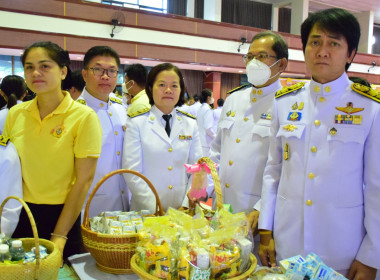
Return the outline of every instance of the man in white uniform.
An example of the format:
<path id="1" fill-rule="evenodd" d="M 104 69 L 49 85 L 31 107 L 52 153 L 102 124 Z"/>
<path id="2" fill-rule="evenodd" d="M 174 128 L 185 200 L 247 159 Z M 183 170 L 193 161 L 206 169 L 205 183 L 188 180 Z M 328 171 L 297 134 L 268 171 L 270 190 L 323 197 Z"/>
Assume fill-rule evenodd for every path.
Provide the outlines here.
<path id="1" fill-rule="evenodd" d="M 209 157 L 210 153 L 210 146 L 212 141 L 215 137 L 215 132 L 213 128 L 214 122 L 213 114 L 213 110 L 211 109 L 210 104 L 213 104 L 214 100 L 212 95 L 212 91 L 208 89 L 203 89 L 200 97 L 201 105 L 197 113 L 197 123 L 199 131 L 199 136 L 201 141 L 203 156 Z"/>
<path id="2" fill-rule="evenodd" d="M 280 35 L 269 31 L 258 33 L 253 39 L 248 54 L 244 56 L 244 60 L 247 65 L 247 76 L 251 86 L 242 86 L 229 92 L 235 92 L 227 98 L 224 104 L 220 118 L 216 138 L 211 144 L 211 159 L 219 165 L 219 174 L 225 203 L 230 204 L 235 213 L 244 211 L 248 215 L 254 231 L 256 229 L 259 212 L 254 210 L 255 204 L 260 200 L 262 183 L 262 177 L 267 158 L 269 143 L 269 133 L 272 114 L 271 109 L 274 99 L 275 92 L 281 88 L 279 77 L 286 67 L 288 56 L 288 48 L 286 43 Z"/>
<path id="3" fill-rule="evenodd" d="M 132 64 L 126 68 L 125 73 L 125 84 L 127 92 L 131 97 L 131 103 L 127 110 L 128 115 L 133 115 L 151 108 L 148 97 L 145 91 L 145 87 L 147 76 L 147 69 L 141 64 Z"/>
<path id="4" fill-rule="evenodd" d="M 93 182 L 88 194 L 89 195 L 94 187 L 100 180 L 104 176 L 110 172 L 121 168 L 124 134 L 127 116 L 124 107 L 119 99 L 110 96 L 110 94 L 116 86 L 118 71 L 120 64 L 119 56 L 113 49 L 107 46 L 96 46 L 88 50 L 84 58 L 84 68 L 82 72 L 86 85 L 81 95 L 77 101 L 87 105 L 93 109 L 97 114 L 100 120 L 103 134 L 102 143 L 102 151 L 97 163 L 97 167 Z M 116 210 L 127 211 L 129 208 L 129 197 L 125 181 L 122 175 L 114 175 L 102 184 L 91 202 L 89 216 L 92 217 L 97 215 L 103 211 L 112 211 Z"/>
<path id="5" fill-rule="evenodd" d="M 199 100 L 199 96 L 197 95 L 196 95 L 192 98 L 194 99 L 194 103 L 191 105 L 189 107 L 187 111 L 190 114 L 196 117 L 197 117 L 198 112 L 201 106 L 201 104 Z"/>
<path id="6" fill-rule="evenodd" d="M 15 196 L 23 198 L 21 166 L 17 151 L 13 144 L 9 142 L 9 138 L 2 135 L 0 135 L 0 203 L 9 196 Z M 1 221 L 1 232 L 6 234 L 9 237 L 11 237 L 19 221 L 19 216 L 22 206 L 18 201 L 11 199 L 7 203 L 3 209 Z"/>
<path id="7" fill-rule="evenodd" d="M 276 261 L 299 254 L 305 256 L 311 252 L 317 253 L 326 264 L 351 279 L 375 279 L 376 270 L 380 268 L 380 217 L 379 213 L 380 187 L 380 174 L 377 167 L 380 156 L 379 142 L 380 138 L 380 93 L 360 84 L 353 84 L 349 81 L 346 72 L 356 53 L 360 36 L 360 26 L 355 17 L 347 11 L 340 9 L 330 9 L 310 15 L 301 26 L 301 34 L 306 65 L 311 70 L 312 80 L 305 84 L 301 83 L 277 92 L 273 115 L 268 160 L 264 175 L 261 210 L 259 224 L 261 240 L 260 257 L 263 264 L 275 265 Z"/>

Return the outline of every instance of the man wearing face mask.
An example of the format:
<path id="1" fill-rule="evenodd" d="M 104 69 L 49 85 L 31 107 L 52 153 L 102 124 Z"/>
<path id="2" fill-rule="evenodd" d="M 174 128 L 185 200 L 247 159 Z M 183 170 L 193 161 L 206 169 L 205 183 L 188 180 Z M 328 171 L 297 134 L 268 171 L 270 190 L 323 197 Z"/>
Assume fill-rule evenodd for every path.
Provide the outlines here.
<path id="1" fill-rule="evenodd" d="M 286 69 L 288 58 L 288 46 L 281 36 L 270 31 L 265 31 L 254 35 L 248 54 L 243 57 L 246 67 L 249 85 L 238 87 L 225 101 L 221 114 L 215 139 L 211 144 L 210 156 L 213 161 L 219 164 L 219 175 L 224 199 L 224 203 L 231 204 L 232 208 L 235 213 L 244 211 L 248 216 L 253 232 L 256 231 L 259 212 L 259 204 L 254 208 L 261 196 L 262 177 L 268 154 L 270 128 L 272 113 L 272 106 L 275 94 L 282 87 L 279 80 L 280 74 Z M 213 191 L 209 188 L 208 195 Z"/>
<path id="2" fill-rule="evenodd" d="M 131 96 L 131 103 L 127 110 L 128 116 L 132 117 L 136 114 L 143 112 L 147 112 L 151 108 L 148 97 L 145 91 L 145 87 L 147 75 L 147 69 L 141 64 L 133 64 L 126 68 L 125 73 L 125 85 L 127 93 Z"/>

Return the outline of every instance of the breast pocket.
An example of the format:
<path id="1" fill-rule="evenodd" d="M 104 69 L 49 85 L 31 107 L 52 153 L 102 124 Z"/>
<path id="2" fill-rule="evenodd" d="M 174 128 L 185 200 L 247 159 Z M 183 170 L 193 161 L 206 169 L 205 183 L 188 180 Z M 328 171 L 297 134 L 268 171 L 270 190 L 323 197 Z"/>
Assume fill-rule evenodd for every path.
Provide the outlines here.
<path id="1" fill-rule="evenodd" d="M 253 135 L 256 135 L 261 138 L 265 138 L 270 136 L 270 126 L 260 124 L 256 124 L 252 129 L 251 131 Z"/>
<path id="2" fill-rule="evenodd" d="M 298 124 L 296 125 L 295 125 L 291 123 L 282 123 L 276 135 L 276 137 L 283 137 L 290 140 L 297 140 L 301 139 L 304 133 L 305 129 L 305 124 L 296 123 Z"/>
<path id="3" fill-rule="evenodd" d="M 220 121 L 218 125 L 218 130 L 220 129 L 222 133 L 222 134 L 226 135 L 230 135 L 232 129 L 234 124 L 234 120 L 230 119 L 224 119 Z"/>

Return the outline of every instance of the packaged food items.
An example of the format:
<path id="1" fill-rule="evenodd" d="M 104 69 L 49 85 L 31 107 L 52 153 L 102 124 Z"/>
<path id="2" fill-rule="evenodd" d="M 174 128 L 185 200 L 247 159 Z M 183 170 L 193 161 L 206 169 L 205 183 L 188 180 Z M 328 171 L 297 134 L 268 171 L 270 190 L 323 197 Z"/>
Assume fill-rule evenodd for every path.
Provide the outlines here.
<path id="1" fill-rule="evenodd" d="M 213 229 L 210 225 L 209 221 L 200 213 L 192 217 L 174 209 L 169 209 L 166 216 L 149 218 L 145 219 L 143 228 L 138 233 L 140 240 L 137 250 L 139 256 L 139 266 L 150 274 L 160 278 L 170 279 L 193 280 L 224 279 L 237 276 L 246 270 L 250 266 L 249 258 L 252 247 L 252 242 L 244 237 L 240 226 L 246 222 L 241 222 L 241 215 L 236 215 L 230 213 L 226 219 L 239 220 L 237 227 L 235 223 L 221 223 L 218 221 L 219 228 Z"/>

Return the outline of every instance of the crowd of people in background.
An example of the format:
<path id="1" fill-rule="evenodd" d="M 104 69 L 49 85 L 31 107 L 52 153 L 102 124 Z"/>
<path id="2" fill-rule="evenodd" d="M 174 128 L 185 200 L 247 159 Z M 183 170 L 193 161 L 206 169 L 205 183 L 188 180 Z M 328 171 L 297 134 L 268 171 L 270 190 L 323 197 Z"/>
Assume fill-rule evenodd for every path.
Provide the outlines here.
<path id="1" fill-rule="evenodd" d="M 194 203 L 187 195 L 191 185 L 191 178 L 183 165 L 196 163 L 203 156 L 209 157 L 217 164 L 224 200 L 236 212 L 245 212 L 255 238 L 255 253 L 262 265 L 273 266 L 281 259 L 314 251 L 331 267 L 352 279 L 375 279 L 380 265 L 380 218 L 377 214 L 380 195 L 380 178 L 376 169 L 380 142 L 380 96 L 365 79 L 347 76 L 347 71 L 356 54 L 360 36 L 360 27 L 355 17 L 345 10 L 335 8 L 311 14 L 300 27 L 306 66 L 311 70 L 311 80 L 282 88 L 280 77 L 288 65 L 288 45 L 280 34 L 264 30 L 253 37 L 247 54 L 243 56 L 249 83 L 229 91 L 225 100 L 220 98 L 214 103 L 214 94 L 209 88 L 191 96 L 186 92 L 186 82 L 179 68 L 171 63 L 160 63 L 148 71 L 142 64 L 132 64 L 126 68 L 121 93 L 115 93 L 120 65 L 120 58 L 116 51 L 107 46 L 94 46 L 85 53 L 82 70 L 71 72 L 68 52 L 53 42 L 36 42 L 26 48 L 21 56 L 25 79 L 15 75 L 3 77 L 0 87 L 0 200 L 12 194 L 23 197 L 37 222 L 39 237 L 52 240 L 61 251 L 64 259 L 81 251 L 80 223 L 85 204 L 97 182 L 112 171 L 124 168 L 139 172 L 147 177 L 157 189 L 164 212 L 170 207 L 187 208 Z M 92 198 L 89 214 L 91 218 L 103 211 L 147 210 L 154 214 L 156 201 L 147 184 L 139 177 L 132 174 L 119 174 L 107 180 Z M 26 210 L 10 202 L 5 209 L 2 227 L 6 233 L 16 238 L 33 236 Z M 215 195 L 214 186 L 210 180 L 205 201 Z"/>

